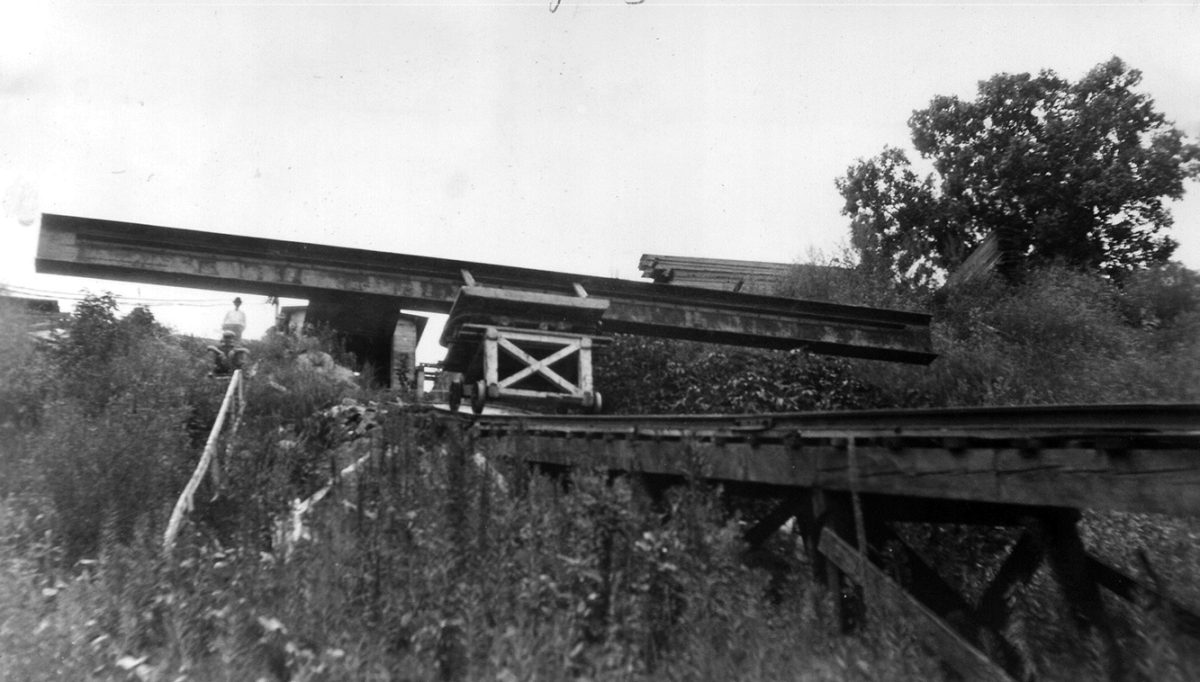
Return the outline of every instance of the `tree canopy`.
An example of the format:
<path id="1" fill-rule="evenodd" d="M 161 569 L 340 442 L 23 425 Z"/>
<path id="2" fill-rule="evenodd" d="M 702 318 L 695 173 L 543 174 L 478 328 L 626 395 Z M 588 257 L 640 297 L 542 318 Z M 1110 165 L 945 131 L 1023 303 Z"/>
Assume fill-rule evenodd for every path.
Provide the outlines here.
<path id="1" fill-rule="evenodd" d="M 919 173 L 900 148 L 887 148 L 876 157 L 854 163 L 836 185 L 846 201 L 842 211 L 852 219 L 851 241 L 866 266 L 889 272 L 897 279 L 918 285 L 927 285 L 962 262 L 991 232 L 1000 244 L 1002 273 L 1014 280 L 1031 267 L 1052 263 L 1119 276 L 1131 270 L 1168 261 L 1177 244 L 1166 233 L 1173 221 L 1164 200 L 1181 198 L 1185 180 L 1200 175 L 1200 149 L 1158 111 L 1151 97 L 1137 91 L 1142 74 L 1114 56 L 1073 84 L 1046 69 L 1038 74 L 1000 74 L 980 83 L 974 101 L 939 95 L 909 119 L 914 149 L 933 167 L 929 174 Z"/>

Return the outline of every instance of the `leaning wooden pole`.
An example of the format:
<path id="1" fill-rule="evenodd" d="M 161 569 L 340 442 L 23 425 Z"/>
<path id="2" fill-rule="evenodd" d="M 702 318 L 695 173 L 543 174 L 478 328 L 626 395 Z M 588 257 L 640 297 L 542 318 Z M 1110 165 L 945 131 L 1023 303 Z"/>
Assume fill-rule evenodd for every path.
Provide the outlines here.
<path id="1" fill-rule="evenodd" d="M 208 469 L 216 453 L 219 439 L 226 417 L 230 410 L 232 404 L 240 393 L 242 370 L 234 370 L 215 422 L 209 436 L 201 459 L 175 505 L 164 536 L 163 555 L 169 555 L 172 549 L 185 513 L 192 510 L 195 492 Z"/>

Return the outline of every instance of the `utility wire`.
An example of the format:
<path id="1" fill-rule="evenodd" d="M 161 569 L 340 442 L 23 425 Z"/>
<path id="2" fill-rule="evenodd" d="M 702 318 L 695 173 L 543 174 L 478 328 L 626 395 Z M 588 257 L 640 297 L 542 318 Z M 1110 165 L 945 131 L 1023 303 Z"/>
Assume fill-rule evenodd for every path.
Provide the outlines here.
<path id="1" fill-rule="evenodd" d="M 113 294 L 113 298 L 123 303 L 166 306 L 214 307 L 228 304 L 228 299 L 188 299 L 144 297 Z M 89 294 L 78 292 L 67 292 L 33 288 L 10 284 L 0 283 L 0 290 L 20 295 L 76 301 L 84 300 Z"/>

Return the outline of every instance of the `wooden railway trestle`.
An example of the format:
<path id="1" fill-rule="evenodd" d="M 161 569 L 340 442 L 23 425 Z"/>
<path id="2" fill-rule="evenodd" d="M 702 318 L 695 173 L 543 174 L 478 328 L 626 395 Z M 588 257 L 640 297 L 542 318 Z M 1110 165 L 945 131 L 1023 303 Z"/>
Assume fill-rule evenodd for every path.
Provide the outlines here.
<path id="1" fill-rule="evenodd" d="M 1087 551 L 1076 526 L 1082 509 L 1200 515 L 1200 405 L 1124 405 L 867 411 L 854 413 L 620 417 L 484 415 L 470 421 L 477 440 L 500 456 L 548 467 L 604 469 L 660 482 L 698 476 L 719 483 L 770 492 L 777 504 L 744 532 L 748 545 L 761 545 L 790 519 L 795 519 L 814 555 L 814 573 L 832 589 L 843 629 L 851 629 L 861 620 L 863 601 L 885 596 L 908 616 L 939 656 L 967 679 L 1023 679 L 1031 676 L 1029 664 L 1004 634 L 1009 618 L 1008 597 L 1045 564 L 1057 580 L 1075 625 L 1106 643 L 1109 677 L 1123 680 L 1129 673 L 1104 609 L 1101 588 L 1128 600 L 1146 596 L 1163 606 L 1181 632 L 1200 638 L 1200 615 Z M 891 526 L 898 522 L 972 524 L 1018 528 L 1019 537 L 978 599 L 968 599 L 944 580 Z M 902 552 L 910 578 L 903 586 L 889 575 L 879 550 L 885 546 Z"/>

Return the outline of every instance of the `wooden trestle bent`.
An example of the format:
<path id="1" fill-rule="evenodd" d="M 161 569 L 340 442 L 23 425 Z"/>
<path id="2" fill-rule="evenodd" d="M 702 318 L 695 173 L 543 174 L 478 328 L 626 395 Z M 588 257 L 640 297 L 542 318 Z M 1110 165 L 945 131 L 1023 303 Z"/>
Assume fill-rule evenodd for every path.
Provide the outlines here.
<path id="1" fill-rule="evenodd" d="M 1029 664 L 1005 638 L 1008 595 L 1046 563 L 1059 581 L 1076 625 L 1108 644 L 1110 678 L 1123 680 L 1127 672 L 1100 597 L 1101 586 L 1126 599 L 1143 596 L 1166 606 L 1183 633 L 1200 632 L 1200 618 L 1187 606 L 1166 598 L 1086 552 L 1076 524 L 1083 509 L 1200 516 L 1200 405 L 1114 405 L 940 410 L 905 410 L 740 416 L 727 415 L 662 417 L 486 415 L 472 421 L 476 439 L 496 453 L 542 467 L 599 469 L 664 480 L 701 479 L 765 493 L 779 502 L 744 533 L 747 544 L 760 545 L 790 518 L 798 522 L 809 546 L 819 549 L 814 566 L 838 596 L 843 627 L 852 628 L 861 618 L 860 598 L 885 595 L 924 624 L 920 629 L 947 663 L 969 679 L 1029 678 Z M 1020 538 L 980 597 L 970 601 L 952 588 L 890 529 L 894 522 L 956 523 L 1014 527 Z M 879 552 L 884 545 L 903 548 L 910 567 L 910 584 L 902 587 L 888 576 Z"/>

